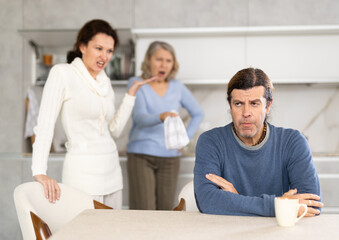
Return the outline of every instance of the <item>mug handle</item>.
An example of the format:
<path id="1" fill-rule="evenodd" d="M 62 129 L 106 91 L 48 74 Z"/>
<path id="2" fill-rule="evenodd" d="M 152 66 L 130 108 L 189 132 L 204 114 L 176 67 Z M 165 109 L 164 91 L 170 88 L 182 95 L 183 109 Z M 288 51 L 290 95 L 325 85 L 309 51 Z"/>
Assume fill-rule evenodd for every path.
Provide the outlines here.
<path id="1" fill-rule="evenodd" d="M 308 208 L 306 204 L 298 204 L 298 211 L 301 206 L 304 207 L 305 210 L 304 211 L 302 215 L 295 220 L 295 224 L 297 222 L 306 215 L 307 211 L 307 207 Z"/>

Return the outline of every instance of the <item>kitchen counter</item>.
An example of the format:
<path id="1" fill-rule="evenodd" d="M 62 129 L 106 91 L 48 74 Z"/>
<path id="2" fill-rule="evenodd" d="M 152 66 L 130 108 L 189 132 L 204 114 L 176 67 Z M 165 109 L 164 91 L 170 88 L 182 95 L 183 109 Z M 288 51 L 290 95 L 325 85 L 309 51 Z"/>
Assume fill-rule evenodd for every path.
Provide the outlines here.
<path id="1" fill-rule="evenodd" d="M 338 187 L 339 181 L 339 154 L 314 154 L 314 161 L 320 181 L 322 193 L 322 198 L 325 205 L 323 212 L 330 213 L 339 213 L 339 191 Z M 1 185 L 4 192 L 12 193 L 15 186 L 21 183 L 32 181 L 31 162 L 32 154 L 28 153 L 0 153 L 0 175 L 3 180 Z M 193 156 L 183 156 L 181 161 L 178 179 L 177 194 L 185 184 L 193 179 L 193 173 L 195 157 Z M 49 155 L 48 170 L 48 175 L 57 181 L 61 181 L 61 173 L 65 153 L 54 154 L 54 153 Z M 128 197 L 127 156 L 120 156 L 120 163 L 122 168 L 124 185 L 124 206 L 128 206 Z"/>
<path id="2" fill-rule="evenodd" d="M 338 162 L 339 164 L 339 153 L 313 153 L 313 158 L 315 162 L 325 162 L 323 161 L 330 162 Z M 32 153 L 11 153 L 3 152 L 5 153 L 0 153 L 0 160 L 31 160 L 32 156 Z M 63 161 L 65 154 L 66 153 L 51 153 L 49 157 L 49 161 Z M 192 155 L 185 155 L 181 157 L 182 162 L 183 161 L 193 161 L 194 163 L 195 157 L 196 156 Z M 127 159 L 126 154 L 124 153 L 120 153 L 120 160 L 122 161 L 126 161 Z"/>

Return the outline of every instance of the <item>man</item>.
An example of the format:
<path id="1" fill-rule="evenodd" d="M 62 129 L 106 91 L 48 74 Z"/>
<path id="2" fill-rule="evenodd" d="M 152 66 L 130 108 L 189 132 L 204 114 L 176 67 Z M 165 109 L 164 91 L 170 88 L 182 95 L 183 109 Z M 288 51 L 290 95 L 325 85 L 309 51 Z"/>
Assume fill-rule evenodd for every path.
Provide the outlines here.
<path id="1" fill-rule="evenodd" d="M 298 198 L 300 203 L 308 204 L 307 216 L 314 216 L 320 214 L 320 209 L 323 205 L 320 201 L 320 189 L 319 180 L 312 159 L 312 155 L 307 142 L 303 135 L 297 130 L 276 127 L 268 123 L 267 119 L 273 100 L 272 96 L 273 86 L 270 80 L 262 70 L 250 68 L 242 70 L 235 74 L 228 84 L 227 97 L 233 122 L 225 126 L 207 131 L 200 136 L 196 148 L 196 159 L 194 171 L 194 184 L 197 206 L 201 212 L 212 214 L 261 216 L 275 216 L 274 207 L 274 197 Z M 304 209 L 302 207 L 298 212 L 302 213 Z"/>

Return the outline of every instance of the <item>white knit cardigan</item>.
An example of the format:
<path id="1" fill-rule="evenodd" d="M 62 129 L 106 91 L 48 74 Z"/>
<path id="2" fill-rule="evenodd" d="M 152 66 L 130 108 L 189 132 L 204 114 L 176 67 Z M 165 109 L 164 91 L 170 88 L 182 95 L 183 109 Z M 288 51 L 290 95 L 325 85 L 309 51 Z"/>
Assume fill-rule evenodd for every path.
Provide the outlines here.
<path id="1" fill-rule="evenodd" d="M 33 145 L 32 170 L 33 175 L 46 174 L 48 158 L 54 131 L 55 122 L 60 112 L 63 126 L 68 140 L 66 144 L 67 152 L 64 163 L 63 172 L 63 182 L 93 195 L 103 195 L 122 189 L 122 177 L 116 145 L 110 134 L 118 138 L 126 124 L 134 106 L 135 97 L 126 94 L 117 112 L 114 106 L 114 92 L 107 76 L 103 70 L 98 74 L 96 80 L 91 76 L 80 58 L 76 58 L 71 64 L 57 64 L 51 70 L 44 89 L 38 119 L 38 123 L 34 130 L 37 139 Z"/>

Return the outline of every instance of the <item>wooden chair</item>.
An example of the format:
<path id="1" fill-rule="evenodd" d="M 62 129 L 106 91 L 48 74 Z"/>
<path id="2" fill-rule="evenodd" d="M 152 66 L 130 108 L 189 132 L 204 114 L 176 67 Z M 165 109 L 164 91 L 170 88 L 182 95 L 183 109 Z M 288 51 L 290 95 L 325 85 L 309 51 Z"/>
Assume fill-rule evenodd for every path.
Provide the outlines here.
<path id="1" fill-rule="evenodd" d="M 42 219 L 32 212 L 30 212 L 31 217 L 35 233 L 37 240 L 47 240 L 52 234 L 47 223 L 45 223 Z M 110 207 L 95 200 L 93 200 L 94 208 L 97 209 L 114 209 Z"/>
<path id="2" fill-rule="evenodd" d="M 47 240 L 52 234 L 48 225 L 45 221 L 44 221 L 38 216 L 32 212 L 30 212 L 31 217 L 35 233 L 36 237 L 37 240 Z M 93 200 L 94 208 L 97 209 L 114 209 L 110 207 L 95 200 Z"/>
<path id="3" fill-rule="evenodd" d="M 180 198 L 180 200 L 179 204 L 172 210 L 177 211 L 185 211 L 186 209 L 186 205 L 185 200 L 184 198 Z"/>
<path id="4" fill-rule="evenodd" d="M 183 187 L 179 194 L 178 201 L 179 199 L 179 204 L 172 210 L 183 211 L 199 211 L 196 205 L 195 197 L 194 194 L 194 190 L 193 181 L 190 181 Z"/>
<path id="5" fill-rule="evenodd" d="M 14 200 L 23 237 L 26 240 L 37 239 L 39 234 L 40 239 L 46 239 L 48 233 L 44 226 L 48 226 L 50 234 L 52 234 L 65 225 L 81 212 L 86 209 L 113 209 L 92 199 L 94 198 L 88 194 L 63 184 L 59 183 L 62 193 L 59 200 L 52 204 L 45 198 L 43 187 L 39 182 L 29 182 L 17 186 L 14 192 Z M 32 218 L 32 213 L 34 214 Z M 37 219 L 34 215 L 38 217 Z"/>
<path id="6" fill-rule="evenodd" d="M 113 208 L 99 202 L 95 200 L 93 200 L 95 210 L 96 209 L 113 209 Z"/>
<path id="7" fill-rule="evenodd" d="M 30 210 L 30 213 L 34 229 L 34 230 L 36 237 L 37 240 L 45 240 L 49 238 L 52 234 L 49 227 L 47 223 L 46 223 L 38 216 L 32 212 Z"/>

